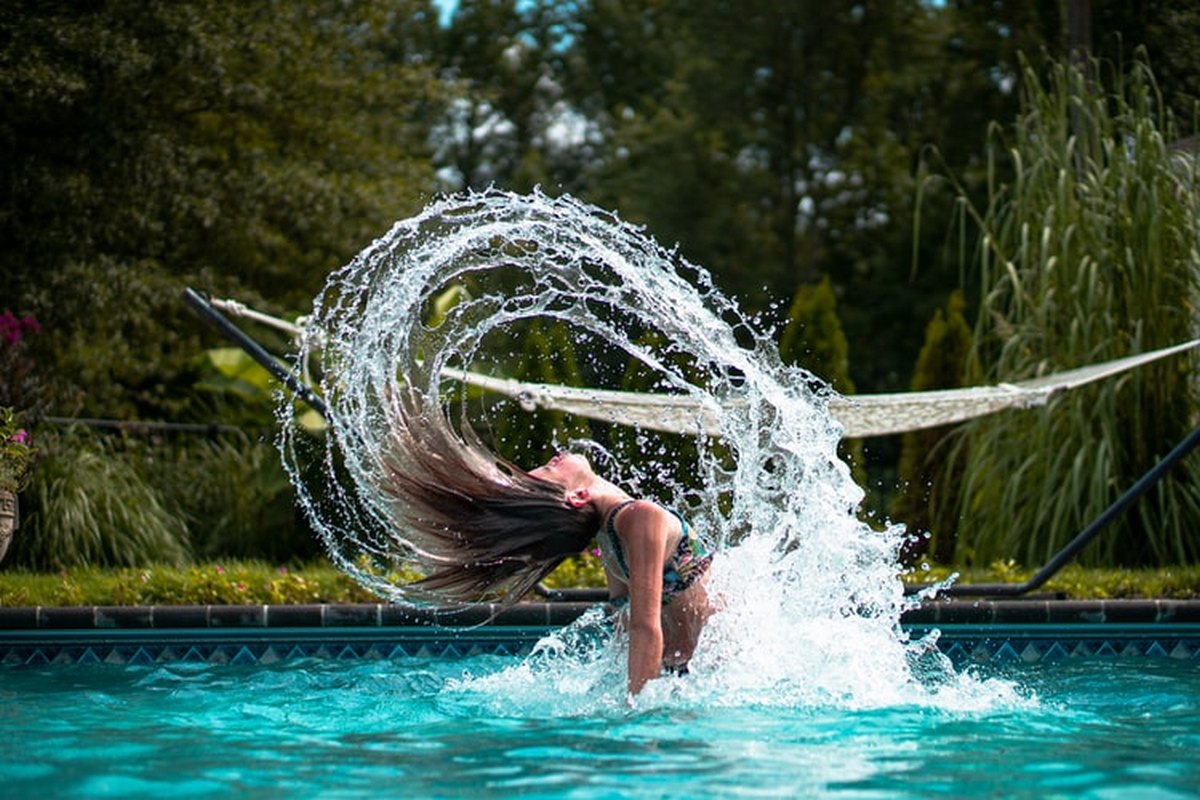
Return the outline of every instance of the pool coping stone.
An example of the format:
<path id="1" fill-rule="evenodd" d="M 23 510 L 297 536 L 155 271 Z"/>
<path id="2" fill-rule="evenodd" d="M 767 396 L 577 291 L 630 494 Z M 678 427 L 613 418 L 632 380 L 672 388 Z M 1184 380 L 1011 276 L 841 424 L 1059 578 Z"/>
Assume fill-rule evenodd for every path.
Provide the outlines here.
<path id="1" fill-rule="evenodd" d="M 135 629 L 225 628 L 234 629 L 279 628 L 337 628 L 444 627 L 502 626 L 523 627 L 554 627 L 568 624 L 597 603 L 576 601 L 522 602 L 505 609 L 492 603 L 460 607 L 418 607 L 381 603 L 269 605 L 38 606 L 0 607 L 0 630 Z M 922 627 L 945 625 L 1200 625 L 1200 600 L 983 600 L 928 600 L 902 614 L 902 625 Z"/>

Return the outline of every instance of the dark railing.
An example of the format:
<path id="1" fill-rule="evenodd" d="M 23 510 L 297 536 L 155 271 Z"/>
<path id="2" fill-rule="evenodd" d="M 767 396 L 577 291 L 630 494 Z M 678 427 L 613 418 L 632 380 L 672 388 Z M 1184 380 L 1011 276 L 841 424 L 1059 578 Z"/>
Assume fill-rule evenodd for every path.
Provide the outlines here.
<path id="1" fill-rule="evenodd" d="M 250 432 L 244 428 L 212 422 L 206 423 L 183 423 L 166 421 L 106 419 L 79 417 L 40 416 L 35 422 L 67 427 L 78 426 L 116 431 L 120 433 L 145 434 L 176 433 L 203 434 L 215 439 L 218 434 L 238 434 Z"/>

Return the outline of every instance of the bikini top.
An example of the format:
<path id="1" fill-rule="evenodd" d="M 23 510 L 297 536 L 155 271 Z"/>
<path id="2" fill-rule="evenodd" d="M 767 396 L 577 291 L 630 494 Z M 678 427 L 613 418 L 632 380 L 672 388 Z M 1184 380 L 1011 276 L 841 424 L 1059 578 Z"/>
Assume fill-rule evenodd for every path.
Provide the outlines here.
<path id="1" fill-rule="evenodd" d="M 668 605 L 685 590 L 702 577 L 712 562 L 713 553 L 693 531 L 677 510 L 665 508 L 680 521 L 682 534 L 679 544 L 664 565 L 663 578 L 662 606 Z M 636 501 L 628 500 L 620 504 L 610 512 L 605 525 L 601 529 L 597 536 L 601 548 L 615 559 L 619 577 L 627 583 L 629 579 L 629 568 L 616 529 L 616 516 L 626 507 Z M 611 600 L 613 605 L 622 606 L 628 603 L 628 596 Z"/>

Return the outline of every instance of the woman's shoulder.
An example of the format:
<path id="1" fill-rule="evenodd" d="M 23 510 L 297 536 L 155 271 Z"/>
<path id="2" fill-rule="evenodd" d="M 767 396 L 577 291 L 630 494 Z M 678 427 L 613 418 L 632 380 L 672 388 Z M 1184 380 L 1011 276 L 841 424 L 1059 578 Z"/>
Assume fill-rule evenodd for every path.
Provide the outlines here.
<path id="1" fill-rule="evenodd" d="M 623 502 L 615 511 L 614 516 L 620 515 L 618 521 L 621 526 L 651 526 L 676 521 L 676 516 L 666 508 L 654 501 L 646 499 L 634 499 Z"/>

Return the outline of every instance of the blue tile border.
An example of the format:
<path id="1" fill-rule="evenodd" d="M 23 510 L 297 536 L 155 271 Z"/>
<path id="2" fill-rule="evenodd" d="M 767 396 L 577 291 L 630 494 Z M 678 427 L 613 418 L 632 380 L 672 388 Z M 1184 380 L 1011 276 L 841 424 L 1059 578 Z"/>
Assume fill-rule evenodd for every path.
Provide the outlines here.
<path id="1" fill-rule="evenodd" d="M 480 655 L 526 655 L 540 636 L 553 628 L 533 629 L 502 627 L 466 630 L 422 628 L 336 629 L 322 628 L 296 628 L 219 630 L 211 629 L 103 630 L 7 631 L 0 635 L 0 666 L 34 666 L 50 664 L 114 664 L 147 665 L 176 662 L 246 665 L 263 665 L 301 658 L 344 659 L 458 658 Z"/>
<path id="2" fill-rule="evenodd" d="M 174 661 L 230 664 L 270 664 L 297 658 L 458 658 L 482 654 L 523 655 L 545 634 L 572 621 L 595 603 L 583 602 L 522 603 L 506 610 L 488 604 L 461 608 L 408 607 L 385 604 L 0 608 L 0 665 L 89 664 L 155 664 Z M 927 602 L 903 615 L 902 626 L 913 638 L 937 629 L 939 649 L 958 665 L 1028 663 L 1092 657 L 1149 657 L 1183 659 L 1200 664 L 1200 601 L 1147 600 L 1143 601 L 958 600 Z"/>

